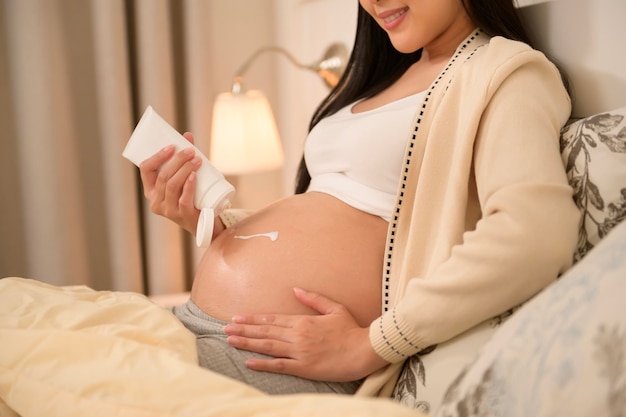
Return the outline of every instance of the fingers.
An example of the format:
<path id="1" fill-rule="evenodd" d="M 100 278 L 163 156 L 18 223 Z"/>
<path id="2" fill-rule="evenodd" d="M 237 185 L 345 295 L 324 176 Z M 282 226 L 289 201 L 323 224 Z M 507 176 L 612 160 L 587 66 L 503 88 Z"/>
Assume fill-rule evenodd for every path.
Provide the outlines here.
<path id="1" fill-rule="evenodd" d="M 264 354 L 275 357 L 286 357 L 293 358 L 297 353 L 311 344 L 319 344 L 323 336 L 309 330 L 316 327 L 313 318 L 318 316 L 293 316 L 293 327 L 290 323 L 290 316 L 249 316 L 249 323 L 253 322 L 258 324 L 246 324 L 230 323 L 224 327 L 225 334 L 229 336 L 227 340 L 230 345 L 237 348 Z M 271 322 L 264 320 L 269 318 Z"/>
<path id="2" fill-rule="evenodd" d="M 200 157 L 196 156 L 193 148 L 187 148 L 178 153 L 174 153 L 174 147 L 168 146 L 153 156 L 144 161 L 140 166 L 140 173 L 144 189 L 144 195 L 150 202 L 152 211 L 170 218 L 169 213 L 173 211 L 178 211 L 181 203 L 191 211 L 193 205 L 193 196 L 196 189 L 189 183 L 195 181 L 195 176 L 190 179 L 190 174 L 200 168 L 202 161 Z"/>
<path id="3" fill-rule="evenodd" d="M 298 370 L 297 366 L 295 366 L 298 362 L 291 359 L 285 358 L 278 358 L 267 360 L 254 358 L 256 359 L 248 359 L 246 362 L 246 366 L 250 369 L 258 371 L 294 375 L 303 377 Z"/>
<path id="4" fill-rule="evenodd" d="M 270 314 L 258 314 L 254 315 L 250 314 L 248 315 L 237 315 L 233 316 L 232 321 L 237 324 L 258 325 L 270 325 L 284 327 L 292 327 L 295 318 L 299 316 L 282 315 Z"/>
<path id="5" fill-rule="evenodd" d="M 345 307 L 341 304 L 335 302 L 319 294 L 313 292 L 309 292 L 299 288 L 294 288 L 294 294 L 299 301 L 323 315 L 342 313 L 346 312 Z"/>
<path id="6" fill-rule="evenodd" d="M 229 336 L 227 340 L 229 345 L 235 348 L 262 354 L 272 357 L 271 359 L 263 359 L 255 358 L 246 360 L 246 366 L 251 369 L 259 371 L 300 375 L 299 369 L 307 364 L 307 357 L 302 358 L 303 348 L 306 353 L 308 344 L 302 344 L 297 342 L 299 338 L 294 334 L 292 339 L 289 332 L 283 332 L 272 326 L 257 326 L 255 330 L 247 329 L 242 334 L 242 336 L 233 335 Z M 230 324 L 225 327 L 226 334 L 230 334 L 231 330 L 228 330 Z"/>
<path id="7" fill-rule="evenodd" d="M 185 132 L 184 134 L 183 132 L 183 137 L 188 140 L 191 144 L 193 144 L 195 143 L 194 138 L 191 132 Z"/>
<path id="8" fill-rule="evenodd" d="M 144 193 L 147 199 L 154 188 L 159 169 L 164 163 L 172 157 L 175 149 L 173 145 L 170 145 L 165 147 L 160 151 L 151 157 L 142 162 L 139 167 L 141 179 L 144 187 Z"/>
<path id="9" fill-rule="evenodd" d="M 229 345 L 238 349 L 259 353 L 278 358 L 283 358 L 291 356 L 292 354 L 293 347 L 291 343 L 283 341 L 270 339 L 252 339 L 235 336 L 229 336 L 227 340 Z"/>
<path id="10" fill-rule="evenodd" d="M 199 156 L 195 156 L 194 148 L 187 148 L 173 156 L 170 161 L 163 165 L 158 175 L 155 187 L 158 191 L 158 196 L 163 196 L 166 206 L 171 207 L 177 207 L 184 191 L 185 186 L 191 173 L 199 169 L 202 161 Z M 190 187 L 186 187 L 188 192 Z"/>
<path id="11" fill-rule="evenodd" d="M 232 335 L 228 337 L 228 344 L 235 348 L 266 355 L 271 358 L 253 358 L 246 360 L 245 366 L 253 370 L 294 375 L 310 379 L 337 381 L 346 381 L 360 379 L 368 373 L 369 369 L 365 371 L 359 368 L 359 362 L 353 360 L 353 354 L 358 351 L 346 345 L 336 334 L 349 337 L 353 332 L 339 331 L 334 335 L 330 332 L 298 332 L 293 335 L 293 340 L 286 340 L 293 329 L 282 328 L 280 332 L 270 329 L 265 330 L 268 338 L 249 338 L 245 336 Z M 360 344 L 367 344 L 368 340 L 369 328 L 360 329 L 365 335 L 365 341 Z M 358 366 L 355 370 L 349 369 L 348 364 Z"/>
<path id="12" fill-rule="evenodd" d="M 272 324 L 263 325 L 255 324 L 240 324 L 232 323 L 224 326 L 224 332 L 230 336 L 240 336 L 248 338 L 261 339 L 274 339 L 287 341 L 291 341 L 292 338 L 285 336 L 283 329 L 289 328 L 291 327 L 283 327 Z"/>
<path id="13" fill-rule="evenodd" d="M 199 211 L 194 207 L 194 198 L 196 187 L 196 183 L 197 177 L 195 171 L 192 171 L 189 175 L 184 183 L 180 197 L 178 201 L 179 208 L 183 216 L 191 215 Z"/>
<path id="14" fill-rule="evenodd" d="M 235 348 L 266 355 L 271 358 L 255 358 L 246 360 L 246 366 L 253 370 L 294 375 L 310 379 L 334 381 L 346 381 L 359 379 L 388 364 L 374 351 L 369 342 L 369 327 L 361 327 L 344 306 L 316 293 L 294 289 L 296 296 L 301 302 L 328 314 L 316 315 L 288 315 L 260 314 L 238 315 L 233 318 L 233 323 L 227 324 L 224 328 L 228 344 Z M 354 361 L 355 355 L 361 359 Z"/>

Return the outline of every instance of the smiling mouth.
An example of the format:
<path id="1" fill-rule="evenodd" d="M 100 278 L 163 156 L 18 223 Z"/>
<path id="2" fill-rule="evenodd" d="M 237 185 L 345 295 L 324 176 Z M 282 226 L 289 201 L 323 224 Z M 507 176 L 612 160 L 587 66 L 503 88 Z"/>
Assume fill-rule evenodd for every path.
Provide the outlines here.
<path id="1" fill-rule="evenodd" d="M 383 20 L 385 23 L 389 23 L 393 21 L 399 17 L 404 14 L 408 11 L 408 7 L 405 7 L 405 8 L 396 13 L 395 13 L 392 15 L 384 18 Z"/>

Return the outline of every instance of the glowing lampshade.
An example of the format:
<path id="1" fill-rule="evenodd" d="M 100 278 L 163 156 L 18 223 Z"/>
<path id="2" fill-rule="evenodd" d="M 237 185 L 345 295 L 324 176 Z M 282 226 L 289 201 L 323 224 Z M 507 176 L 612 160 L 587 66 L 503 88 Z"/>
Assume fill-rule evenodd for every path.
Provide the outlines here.
<path id="1" fill-rule="evenodd" d="M 225 175 L 239 175 L 254 172 L 276 169 L 282 166 L 283 160 L 283 153 L 275 121 L 269 103 L 263 94 L 257 90 L 250 90 L 242 93 L 222 93 L 217 96 L 213 108 L 212 127 L 210 149 L 210 159 L 217 169 Z"/>

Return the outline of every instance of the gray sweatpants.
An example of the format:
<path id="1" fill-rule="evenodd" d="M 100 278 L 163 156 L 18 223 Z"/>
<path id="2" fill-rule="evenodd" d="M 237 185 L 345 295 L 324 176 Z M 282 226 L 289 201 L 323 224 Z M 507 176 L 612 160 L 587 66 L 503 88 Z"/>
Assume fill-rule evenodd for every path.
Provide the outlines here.
<path id="1" fill-rule="evenodd" d="M 228 345 L 223 328 L 227 323 L 206 314 L 190 300 L 185 304 L 172 308 L 172 312 L 188 329 L 196 335 L 199 363 L 203 367 L 248 384 L 270 394 L 321 393 L 353 394 L 363 381 L 346 382 L 342 383 L 317 381 L 300 378 L 295 376 L 250 370 L 245 365 L 245 361 L 249 358 L 265 358 L 269 356 L 237 349 Z"/>

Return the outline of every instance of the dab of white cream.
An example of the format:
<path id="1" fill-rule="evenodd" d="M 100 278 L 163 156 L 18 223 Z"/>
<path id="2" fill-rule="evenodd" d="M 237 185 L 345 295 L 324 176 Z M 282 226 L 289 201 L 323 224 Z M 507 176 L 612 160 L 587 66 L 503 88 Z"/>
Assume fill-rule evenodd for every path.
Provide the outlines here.
<path id="1" fill-rule="evenodd" d="M 234 236 L 235 239 L 250 239 L 256 237 L 267 237 L 272 241 L 276 241 L 278 237 L 278 231 L 275 231 L 271 232 L 258 234 L 248 235 L 247 236 L 237 235 Z"/>

